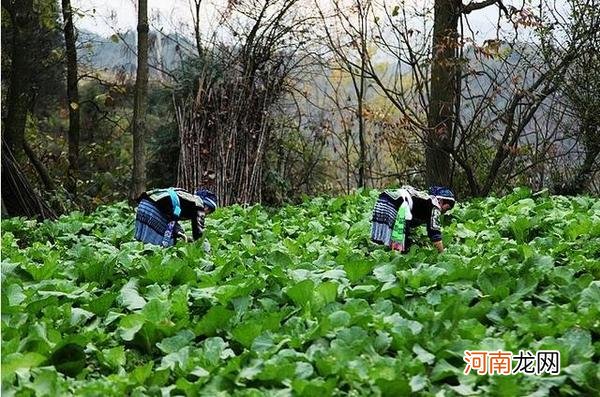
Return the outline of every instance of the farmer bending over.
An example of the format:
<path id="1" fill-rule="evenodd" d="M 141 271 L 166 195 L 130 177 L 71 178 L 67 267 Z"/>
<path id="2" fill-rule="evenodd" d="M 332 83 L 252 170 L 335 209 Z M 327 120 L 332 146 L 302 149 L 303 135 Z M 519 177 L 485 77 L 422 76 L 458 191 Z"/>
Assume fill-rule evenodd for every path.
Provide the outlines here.
<path id="1" fill-rule="evenodd" d="M 217 198 L 215 194 L 207 190 L 201 189 L 192 194 L 182 189 L 176 188 L 168 188 L 164 189 L 156 189 L 145 192 L 138 199 L 139 204 L 137 209 L 135 227 L 135 240 L 167 247 L 175 244 L 177 237 L 182 237 L 188 241 L 178 221 L 183 220 L 191 220 L 193 240 L 197 240 L 203 235 L 205 216 L 213 212 L 217 206 Z"/>
<path id="2" fill-rule="evenodd" d="M 449 188 L 437 186 L 430 187 L 429 192 L 419 191 L 410 186 L 404 186 L 400 189 L 386 190 L 380 194 L 375 206 L 372 219 L 371 240 L 379 244 L 383 244 L 403 253 L 407 252 L 411 245 L 410 234 L 411 229 L 420 225 L 426 225 L 428 235 L 433 244 L 440 253 L 444 250 L 442 238 L 440 215 L 453 207 L 455 203 L 454 195 Z"/>

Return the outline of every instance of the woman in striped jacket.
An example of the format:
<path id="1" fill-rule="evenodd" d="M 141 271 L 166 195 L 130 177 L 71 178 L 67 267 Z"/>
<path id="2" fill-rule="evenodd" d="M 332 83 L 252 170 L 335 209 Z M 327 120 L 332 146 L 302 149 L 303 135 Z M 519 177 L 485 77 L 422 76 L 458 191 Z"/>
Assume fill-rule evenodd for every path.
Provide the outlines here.
<path id="1" fill-rule="evenodd" d="M 454 195 L 449 188 L 437 186 L 430 187 L 428 192 L 419 191 L 410 186 L 403 186 L 401 189 L 387 190 L 381 193 L 375 206 L 372 219 L 371 240 L 379 244 L 384 244 L 392 249 L 405 253 L 411 246 L 410 232 L 412 228 L 421 225 L 426 225 L 427 233 L 431 241 L 440 253 L 444 250 L 441 227 L 441 215 L 453 207 L 455 203 Z"/>
<path id="2" fill-rule="evenodd" d="M 217 198 L 215 194 L 205 189 L 201 189 L 192 194 L 182 189 L 176 188 L 168 188 L 164 189 L 156 189 L 145 192 L 138 199 L 139 204 L 137 209 L 135 227 L 135 238 L 140 241 L 165 247 L 174 245 L 178 237 L 182 237 L 187 240 L 182 228 L 179 224 L 179 220 L 191 220 L 193 240 L 197 240 L 202 236 L 204 229 L 205 216 L 213 212 L 217 206 Z"/>

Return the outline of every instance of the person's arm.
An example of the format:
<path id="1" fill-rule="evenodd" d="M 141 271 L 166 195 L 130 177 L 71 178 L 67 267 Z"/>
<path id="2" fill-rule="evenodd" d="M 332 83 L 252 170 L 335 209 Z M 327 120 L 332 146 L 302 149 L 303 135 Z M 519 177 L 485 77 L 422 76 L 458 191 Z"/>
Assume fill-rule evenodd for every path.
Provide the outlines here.
<path id="1" fill-rule="evenodd" d="M 444 246 L 442 241 L 441 222 L 440 218 L 441 214 L 439 210 L 434 207 L 430 218 L 427 224 L 427 229 L 428 235 L 430 239 L 434 246 L 440 253 L 444 251 Z"/>
<path id="2" fill-rule="evenodd" d="M 182 231 L 181 231 L 177 233 L 177 237 L 182 239 L 182 240 L 186 242 L 190 242 L 191 241 L 189 237 Z"/>
<path id="3" fill-rule="evenodd" d="M 192 225 L 192 229 L 193 241 L 197 240 L 202 237 L 204 231 L 205 223 L 205 217 L 206 215 L 203 208 L 197 208 L 195 217 L 191 220 Z"/>

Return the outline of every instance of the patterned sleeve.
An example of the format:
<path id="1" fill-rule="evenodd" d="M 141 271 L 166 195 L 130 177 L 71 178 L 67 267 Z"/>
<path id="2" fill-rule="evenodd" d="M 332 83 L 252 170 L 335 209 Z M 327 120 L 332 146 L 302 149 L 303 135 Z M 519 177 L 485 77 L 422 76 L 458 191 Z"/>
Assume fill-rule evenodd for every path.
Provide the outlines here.
<path id="1" fill-rule="evenodd" d="M 434 207 L 431 212 L 431 216 L 427 224 L 427 232 L 430 239 L 433 242 L 442 241 L 441 222 L 441 213 L 438 208 Z"/>
<path id="2" fill-rule="evenodd" d="M 204 208 L 198 208 L 196 213 L 196 217 L 192 220 L 192 228 L 193 240 L 197 240 L 202 237 L 204 231 L 205 225 L 205 217 L 206 215 L 203 209 Z"/>

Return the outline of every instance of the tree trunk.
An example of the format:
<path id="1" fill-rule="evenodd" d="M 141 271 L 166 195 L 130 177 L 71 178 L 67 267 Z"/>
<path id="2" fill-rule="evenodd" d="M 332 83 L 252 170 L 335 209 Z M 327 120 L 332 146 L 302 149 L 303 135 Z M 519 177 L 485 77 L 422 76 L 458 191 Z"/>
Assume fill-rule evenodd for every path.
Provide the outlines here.
<path id="1" fill-rule="evenodd" d="M 365 178 L 366 160 L 365 124 L 364 109 L 364 105 L 366 86 L 366 79 L 365 75 L 366 67 L 366 59 L 367 55 L 366 40 L 364 36 L 361 39 L 361 67 L 359 81 L 360 87 L 358 91 L 358 115 L 359 151 L 359 179 L 358 188 L 364 188 L 366 184 Z M 364 22 L 361 19 L 361 24 Z"/>
<path id="2" fill-rule="evenodd" d="M 74 30 L 72 9 L 70 0 L 62 0 L 62 10 L 64 22 L 64 33 L 66 49 L 67 75 L 67 92 L 69 112 L 68 151 L 69 164 L 66 187 L 68 191 L 74 195 L 76 194 L 77 181 L 79 176 L 79 151 L 80 129 L 80 116 L 78 86 L 78 72 L 75 31 Z"/>
<path id="3" fill-rule="evenodd" d="M 600 152 L 598 148 L 590 151 L 586 151 L 586 155 L 582 164 L 577 170 L 575 175 L 571 180 L 564 184 L 555 188 L 555 193 L 565 195 L 579 195 L 584 193 L 586 186 L 590 180 L 589 178 L 593 171 L 593 167 Z"/>
<path id="4" fill-rule="evenodd" d="M 20 164 L 25 164 L 28 157 L 38 173 L 46 190 L 50 191 L 55 190 L 55 186 L 46 168 L 39 160 L 25 139 L 25 132 L 27 117 L 34 105 L 34 98 L 32 82 L 34 75 L 31 57 L 32 44 L 35 40 L 38 32 L 39 16 L 35 9 L 33 0 L 22 0 L 13 2 L 3 1 L 2 6 L 10 17 L 11 28 L 12 32 L 10 77 L 7 98 L 7 115 L 3 123 L 3 148 L 10 157 L 5 163 L 3 154 L 3 169 L 2 186 L 4 204 L 9 214 L 30 216 L 37 215 L 44 217 L 48 210 L 46 205 L 32 203 L 38 199 L 23 197 L 33 192 L 30 183 L 22 172 Z M 17 200 L 14 204 L 11 200 Z"/>
<path id="5" fill-rule="evenodd" d="M 429 100 L 428 127 L 425 140 L 426 180 L 427 185 L 451 185 L 451 165 L 450 154 L 453 144 L 453 134 L 455 113 L 455 102 L 459 88 L 459 82 L 457 78 L 456 68 L 459 67 L 457 54 L 458 42 L 458 23 L 462 5 L 460 0 L 436 0 L 434 7 L 434 17 L 431 76 L 431 90 Z"/>
<path id="6" fill-rule="evenodd" d="M 33 0 L 21 0 L 14 3 L 6 4 L 3 0 L 2 4 L 10 15 L 11 25 L 13 35 L 12 40 L 10 78 L 8 92 L 6 100 L 8 104 L 6 118 L 4 122 L 4 137 L 16 160 L 20 162 L 25 159 L 24 150 L 24 136 L 27 116 L 33 100 L 31 81 L 32 70 L 27 49 L 34 38 L 34 25 L 37 21 L 33 5 Z"/>
<path id="7" fill-rule="evenodd" d="M 358 127 L 359 149 L 358 179 L 358 187 L 361 188 L 365 187 L 365 164 L 366 152 L 364 134 L 365 136 L 364 125 L 364 111 L 363 107 L 364 81 L 364 68 L 361 72 L 360 81 L 360 86 L 361 86 L 358 97 L 358 104 L 357 108 L 358 118 Z"/>
<path id="8" fill-rule="evenodd" d="M 197 51 L 199 58 L 203 58 L 203 53 L 201 41 L 200 22 L 200 9 L 202 0 L 194 0 L 194 9 L 192 14 L 192 18 L 194 25 L 194 29 Z"/>
<path id="9" fill-rule="evenodd" d="M 587 119 L 584 113 L 581 117 L 583 120 L 582 133 L 585 150 L 585 156 L 582 163 L 577 169 L 575 174 L 571 179 L 560 185 L 554 187 L 555 193 L 566 195 L 577 195 L 583 193 L 590 178 L 594 171 L 594 165 L 600 153 L 600 130 L 596 121 Z"/>
<path id="10" fill-rule="evenodd" d="M 32 149 L 27 142 L 24 142 L 23 148 L 29 160 L 32 164 L 36 170 L 46 190 L 51 191 L 57 190 L 56 189 L 55 185 L 46 168 L 43 163 L 39 160 Z"/>
<path id="11" fill-rule="evenodd" d="M 145 141 L 147 125 L 146 121 L 148 78 L 148 33 L 147 0 L 139 0 L 138 5 L 138 27 L 137 25 L 138 39 L 137 68 L 134 101 L 134 110 L 132 123 L 133 145 L 133 182 L 131 198 L 135 199 L 146 190 Z"/>

